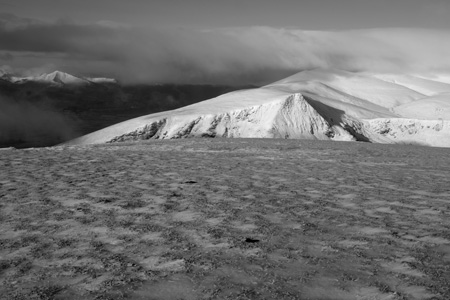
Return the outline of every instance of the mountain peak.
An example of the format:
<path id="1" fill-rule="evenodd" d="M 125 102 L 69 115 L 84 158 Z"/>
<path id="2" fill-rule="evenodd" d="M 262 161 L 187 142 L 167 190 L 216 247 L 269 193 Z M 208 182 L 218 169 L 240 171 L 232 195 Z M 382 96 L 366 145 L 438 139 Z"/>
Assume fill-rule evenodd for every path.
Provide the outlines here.
<path id="1" fill-rule="evenodd" d="M 40 75 L 36 77 L 30 77 L 29 80 L 32 81 L 45 82 L 49 83 L 64 84 L 84 84 L 89 83 L 86 79 L 80 78 L 64 72 L 58 71 L 54 71 L 54 72 L 47 74 L 45 73 Z"/>
<path id="2" fill-rule="evenodd" d="M 50 76 L 55 78 L 60 77 L 69 77 L 67 76 L 76 77 L 72 75 L 65 72 L 59 71 L 57 70 L 47 74 L 43 73 L 42 75 L 45 75 Z"/>

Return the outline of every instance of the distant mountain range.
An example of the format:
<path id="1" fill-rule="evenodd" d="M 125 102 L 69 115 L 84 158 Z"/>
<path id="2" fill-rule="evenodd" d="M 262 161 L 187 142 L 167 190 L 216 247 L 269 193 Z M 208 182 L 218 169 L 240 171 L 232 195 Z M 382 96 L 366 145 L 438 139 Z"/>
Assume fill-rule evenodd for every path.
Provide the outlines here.
<path id="1" fill-rule="evenodd" d="M 80 77 L 74 76 L 70 74 L 58 71 L 53 72 L 48 74 L 45 73 L 37 76 L 29 76 L 25 77 L 15 76 L 11 74 L 0 71 L 0 79 L 4 81 L 16 84 L 21 84 L 31 82 L 41 83 L 55 85 L 86 85 L 94 83 L 117 83 L 116 79 L 106 78 L 94 78 Z"/>
<path id="2" fill-rule="evenodd" d="M 131 84 L 125 85 L 113 79 L 105 78 L 87 78 L 56 71 L 51 73 L 33 77 L 21 77 L 5 73 L 0 71 L 0 147 L 11 147 L 22 148 L 51 146 L 132 118 L 148 114 L 175 109 L 214 97 L 238 89 L 246 88 L 250 86 L 192 85 L 168 84 Z"/>
<path id="3" fill-rule="evenodd" d="M 450 76 L 444 75 L 434 76 L 394 74 L 357 73 L 325 69 L 317 69 L 302 72 L 260 88 L 232 92 L 212 99 L 177 109 L 143 116 L 126 121 L 70 141 L 67 145 L 100 143 L 147 139 L 164 139 L 198 137 L 317 139 L 326 140 L 363 141 L 377 143 L 395 143 L 450 147 Z"/>

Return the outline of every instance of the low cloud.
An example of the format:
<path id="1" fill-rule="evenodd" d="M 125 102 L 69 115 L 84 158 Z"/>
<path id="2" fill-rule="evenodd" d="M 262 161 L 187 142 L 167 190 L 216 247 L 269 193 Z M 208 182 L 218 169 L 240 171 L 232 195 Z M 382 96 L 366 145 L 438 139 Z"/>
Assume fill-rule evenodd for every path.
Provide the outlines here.
<path id="1" fill-rule="evenodd" d="M 49 23 L 0 15 L 0 64 L 9 65 L 19 72 L 34 70 L 53 70 L 57 69 L 82 75 L 113 76 L 124 82 L 170 82 L 187 83 L 258 84 L 267 83 L 301 70 L 315 68 L 334 68 L 355 71 L 429 72 L 450 71 L 450 31 L 417 29 L 378 29 L 331 32 L 263 27 L 227 28 L 204 30 L 178 29 L 156 29 L 136 28 L 106 21 L 85 25 L 64 21 Z"/>
<path id="2" fill-rule="evenodd" d="M 0 95 L 0 147 L 4 145 L 14 145 L 25 146 L 29 145 L 38 146 L 50 146 L 70 139 L 78 136 L 76 129 L 77 121 L 72 117 L 66 116 L 58 112 L 48 105 L 42 104 L 34 104 L 24 99 L 15 99 Z"/>

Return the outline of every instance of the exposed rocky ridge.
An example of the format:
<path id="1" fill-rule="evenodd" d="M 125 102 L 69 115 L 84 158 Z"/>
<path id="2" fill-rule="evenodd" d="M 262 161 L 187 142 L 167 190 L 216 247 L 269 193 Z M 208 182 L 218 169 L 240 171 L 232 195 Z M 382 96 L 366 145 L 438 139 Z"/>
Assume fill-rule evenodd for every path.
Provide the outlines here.
<path id="1" fill-rule="evenodd" d="M 214 137 L 237 138 L 241 137 L 276 138 L 315 139 L 325 140 L 329 139 L 348 140 L 359 140 L 366 141 L 363 123 L 344 115 L 335 120 L 326 115 L 322 116 L 299 92 L 281 100 L 274 101 L 259 106 L 255 106 L 245 109 L 214 115 L 190 116 L 183 116 L 187 120 L 181 121 L 176 118 L 164 118 L 146 125 L 131 132 L 115 137 L 107 142 L 116 142 L 152 139 L 166 139 L 200 137 Z"/>
<path id="2" fill-rule="evenodd" d="M 396 142 L 401 143 L 426 145 L 430 145 L 438 147 L 450 147 L 450 121 L 441 119 L 435 120 L 425 120 L 401 118 L 381 118 L 379 119 L 365 120 L 366 128 L 369 128 L 371 132 L 371 139 L 373 142 L 388 143 Z"/>

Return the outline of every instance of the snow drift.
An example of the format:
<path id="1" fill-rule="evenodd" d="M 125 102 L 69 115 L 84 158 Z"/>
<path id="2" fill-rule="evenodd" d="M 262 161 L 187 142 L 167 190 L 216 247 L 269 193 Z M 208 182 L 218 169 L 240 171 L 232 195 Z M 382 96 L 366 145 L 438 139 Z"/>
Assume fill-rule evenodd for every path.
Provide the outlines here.
<path id="1" fill-rule="evenodd" d="M 444 75 L 437 76 L 355 73 L 333 70 L 316 69 L 302 72 L 261 88 L 234 92 L 175 110 L 144 116 L 123 122 L 65 143 L 69 145 L 101 143 L 148 139 L 167 139 L 197 137 L 256 138 L 283 138 L 358 141 L 381 143 L 408 143 L 435 146 L 450 147 L 450 80 Z"/>

